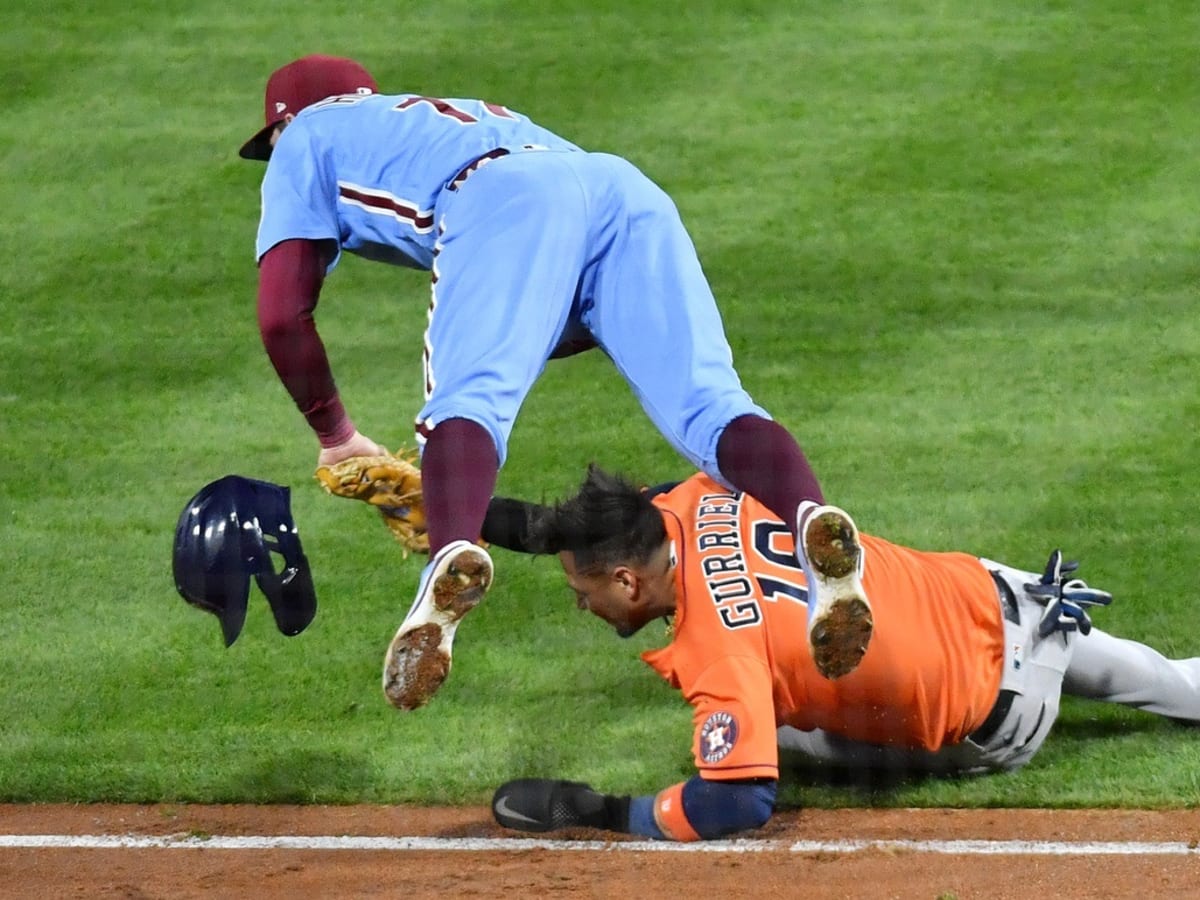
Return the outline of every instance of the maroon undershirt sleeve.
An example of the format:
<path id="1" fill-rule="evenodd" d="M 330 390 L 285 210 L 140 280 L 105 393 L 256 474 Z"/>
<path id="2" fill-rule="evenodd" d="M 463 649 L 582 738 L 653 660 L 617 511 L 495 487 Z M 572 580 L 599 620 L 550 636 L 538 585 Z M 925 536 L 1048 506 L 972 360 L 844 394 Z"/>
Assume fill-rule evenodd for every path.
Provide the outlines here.
<path id="1" fill-rule="evenodd" d="M 323 282 L 326 260 L 321 241 L 287 240 L 271 248 L 260 260 L 257 311 L 261 337 L 267 353 L 280 379 L 324 447 L 335 446 L 349 439 L 356 431 L 339 398 L 325 349 L 316 329 L 313 316 Z"/>

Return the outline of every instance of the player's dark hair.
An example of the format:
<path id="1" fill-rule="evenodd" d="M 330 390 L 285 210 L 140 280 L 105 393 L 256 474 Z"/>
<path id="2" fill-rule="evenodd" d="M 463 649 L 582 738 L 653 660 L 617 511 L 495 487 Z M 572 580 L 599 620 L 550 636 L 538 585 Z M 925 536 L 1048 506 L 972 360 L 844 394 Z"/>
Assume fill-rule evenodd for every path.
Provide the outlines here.
<path id="1" fill-rule="evenodd" d="M 606 472 L 592 463 L 578 492 L 573 496 L 551 507 L 542 507 L 529 526 L 530 545 L 535 552 L 552 553 L 568 550 L 574 553 L 576 567 L 581 572 L 606 570 L 617 564 L 646 564 L 667 538 L 661 514 L 642 489 L 620 477 Z"/>

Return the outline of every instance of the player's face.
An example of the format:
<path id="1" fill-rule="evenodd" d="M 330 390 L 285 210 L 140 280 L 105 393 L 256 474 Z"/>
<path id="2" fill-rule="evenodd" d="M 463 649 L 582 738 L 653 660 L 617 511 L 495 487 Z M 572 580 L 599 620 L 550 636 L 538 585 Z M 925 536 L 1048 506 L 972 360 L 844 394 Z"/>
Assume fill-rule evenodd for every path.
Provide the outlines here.
<path id="1" fill-rule="evenodd" d="M 575 594 L 578 608 L 592 613 L 612 626 L 621 637 L 629 637 L 645 625 L 648 619 L 644 614 L 645 604 L 637 603 L 639 582 L 635 574 L 625 567 L 618 567 L 611 572 L 599 573 L 581 573 L 576 566 L 574 554 L 567 550 L 558 554 L 570 588 Z"/>

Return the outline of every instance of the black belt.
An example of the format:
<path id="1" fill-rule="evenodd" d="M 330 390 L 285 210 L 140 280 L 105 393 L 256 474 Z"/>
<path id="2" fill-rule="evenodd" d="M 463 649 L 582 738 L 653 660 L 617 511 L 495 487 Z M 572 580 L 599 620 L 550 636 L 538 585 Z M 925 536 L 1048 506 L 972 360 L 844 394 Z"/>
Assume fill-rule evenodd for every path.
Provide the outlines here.
<path id="1" fill-rule="evenodd" d="M 1005 619 L 1015 624 L 1020 624 L 1020 618 L 1017 600 L 1011 588 L 998 572 L 988 570 L 996 586 L 1003 615 Z"/>
<path id="2" fill-rule="evenodd" d="M 1011 690 L 1001 690 L 991 711 L 985 720 L 968 738 L 979 745 L 987 742 L 998 730 L 1010 711 L 1017 693 Z M 1003 615 L 1005 619 L 1016 624 L 1020 623 L 1019 611 L 1015 595 L 1008 583 L 996 572 L 989 570 L 997 590 Z"/>
<path id="3" fill-rule="evenodd" d="M 1010 690 L 1001 690 L 997 700 L 987 718 L 975 731 L 968 735 L 969 739 L 977 744 L 984 744 L 997 732 L 1010 711 L 1017 692 Z"/>
<path id="4" fill-rule="evenodd" d="M 504 148 L 496 148 L 477 157 L 461 169 L 458 173 L 447 185 L 447 189 L 451 191 L 457 191 L 467 178 L 490 160 L 509 155 L 510 151 Z"/>

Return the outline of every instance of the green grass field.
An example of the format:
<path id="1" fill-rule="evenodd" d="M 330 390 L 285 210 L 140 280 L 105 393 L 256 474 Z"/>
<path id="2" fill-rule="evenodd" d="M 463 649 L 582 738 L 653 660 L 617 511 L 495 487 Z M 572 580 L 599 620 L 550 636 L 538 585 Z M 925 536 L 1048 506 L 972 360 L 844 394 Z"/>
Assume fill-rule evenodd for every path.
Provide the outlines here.
<path id="1" fill-rule="evenodd" d="M 291 57 L 317 51 L 358 56 L 387 90 L 484 97 L 519 110 L 587 147 L 628 156 L 675 197 L 722 306 L 738 367 L 750 392 L 801 438 L 831 499 L 853 511 L 862 529 L 925 549 L 961 549 L 1035 569 L 1055 545 L 1084 562 L 1083 577 L 1117 595 L 1096 624 L 1178 656 L 1199 655 L 1198 586 L 1200 171 L 1200 87 L 1195 54 L 1200 8 L 1182 0 L 1146 5 L 1102 1 L 818 4 L 760 0 L 689 4 L 689 15 L 634 0 L 363 5 L 278 2 L 252 11 L 210 1 L 76 4 L 14 0 L 0 38 L 7 110 L 0 127 L 3 262 L 0 287 L 0 801 L 483 802 L 503 779 L 531 774 L 584 779 L 607 791 L 648 792 L 691 774 L 689 709 L 636 656 L 664 639 L 656 626 L 625 643 L 574 607 L 553 561 L 497 552 L 498 586 L 458 632 L 453 676 L 428 708 L 402 716 L 386 705 L 378 684 L 382 653 L 412 599 L 422 559 L 405 559 L 370 510 L 324 496 L 311 476 L 317 446 L 270 369 L 254 323 L 254 241 L 262 167 L 236 158 L 237 146 L 259 126 L 265 76 Z M 790 804 L 942 806 L 1175 806 L 1200 804 L 1200 734 L 1137 712 L 1070 701 L 1044 750 L 1021 774 L 956 781 L 834 785 L 787 779 L 780 798 Z M 178 598 L 169 572 L 173 525 L 184 502 L 206 482 L 232 472 L 289 484 L 322 606 L 312 627 L 294 639 L 279 635 L 257 590 L 240 641 L 224 650 L 216 621 Z M 603 357 L 553 362 L 525 405 L 498 492 L 533 499 L 562 497 L 592 459 L 648 482 L 688 475 Z M 327 284 L 319 320 L 347 404 L 363 431 L 392 444 L 408 443 L 420 396 L 420 354 L 429 282 L 421 274 L 348 259 Z"/>

